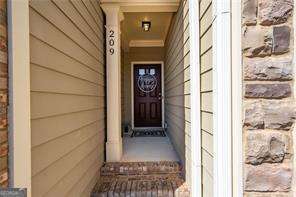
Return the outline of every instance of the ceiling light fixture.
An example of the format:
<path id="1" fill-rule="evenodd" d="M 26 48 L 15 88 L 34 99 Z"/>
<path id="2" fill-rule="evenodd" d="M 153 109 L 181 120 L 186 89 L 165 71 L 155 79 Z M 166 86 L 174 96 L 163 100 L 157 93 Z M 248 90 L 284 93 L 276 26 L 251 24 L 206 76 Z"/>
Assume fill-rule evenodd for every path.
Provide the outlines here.
<path id="1" fill-rule="evenodd" d="M 151 26 L 151 22 L 149 21 L 142 21 L 142 27 L 145 32 L 148 32 L 150 30 Z"/>

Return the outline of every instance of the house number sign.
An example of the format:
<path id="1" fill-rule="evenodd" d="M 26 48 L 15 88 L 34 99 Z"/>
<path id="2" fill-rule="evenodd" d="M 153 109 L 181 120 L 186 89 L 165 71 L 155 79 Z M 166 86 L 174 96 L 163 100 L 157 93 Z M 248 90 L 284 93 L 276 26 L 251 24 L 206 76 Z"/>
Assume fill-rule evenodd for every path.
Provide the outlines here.
<path id="1" fill-rule="evenodd" d="M 108 33 L 108 37 L 109 37 L 108 41 L 109 47 L 109 54 L 112 55 L 113 55 L 115 51 L 114 47 L 115 43 L 115 33 L 113 29 L 110 29 Z"/>

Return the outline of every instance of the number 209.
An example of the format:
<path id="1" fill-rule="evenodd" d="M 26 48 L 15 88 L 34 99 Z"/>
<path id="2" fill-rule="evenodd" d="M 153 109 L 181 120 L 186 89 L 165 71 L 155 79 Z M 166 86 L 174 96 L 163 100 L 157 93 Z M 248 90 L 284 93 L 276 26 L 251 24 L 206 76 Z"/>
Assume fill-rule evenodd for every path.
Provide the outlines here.
<path id="1" fill-rule="evenodd" d="M 108 43 L 110 47 L 109 51 L 111 55 L 113 55 L 115 51 L 113 47 L 115 43 L 114 36 L 115 38 L 114 33 L 116 33 L 112 30 L 110 30 L 109 33 L 109 43 Z"/>

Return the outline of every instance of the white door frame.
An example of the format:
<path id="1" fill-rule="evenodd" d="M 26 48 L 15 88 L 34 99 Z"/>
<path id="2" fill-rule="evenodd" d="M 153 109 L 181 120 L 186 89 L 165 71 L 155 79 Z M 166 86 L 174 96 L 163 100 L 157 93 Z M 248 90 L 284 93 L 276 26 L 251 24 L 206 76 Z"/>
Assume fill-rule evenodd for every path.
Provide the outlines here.
<path id="1" fill-rule="evenodd" d="M 165 120 L 164 109 L 165 111 L 164 104 L 164 83 L 164 62 L 162 61 L 134 61 L 132 62 L 131 63 L 131 114 L 132 118 L 131 122 L 132 126 L 132 129 L 139 129 L 156 128 L 164 128 Z M 162 95 L 162 127 L 135 127 L 134 124 L 134 65 L 136 65 L 137 64 L 146 64 L 161 65 L 161 81 L 162 91 L 161 89 Z"/>

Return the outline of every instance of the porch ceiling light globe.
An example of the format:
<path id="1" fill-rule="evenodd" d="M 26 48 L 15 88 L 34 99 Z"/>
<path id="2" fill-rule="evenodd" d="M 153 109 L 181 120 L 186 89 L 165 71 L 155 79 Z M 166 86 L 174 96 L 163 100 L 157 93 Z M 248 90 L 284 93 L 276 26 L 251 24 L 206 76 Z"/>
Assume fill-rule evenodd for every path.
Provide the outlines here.
<path id="1" fill-rule="evenodd" d="M 142 21 L 142 27 L 145 32 L 149 31 L 151 26 L 151 22 L 149 21 Z"/>

